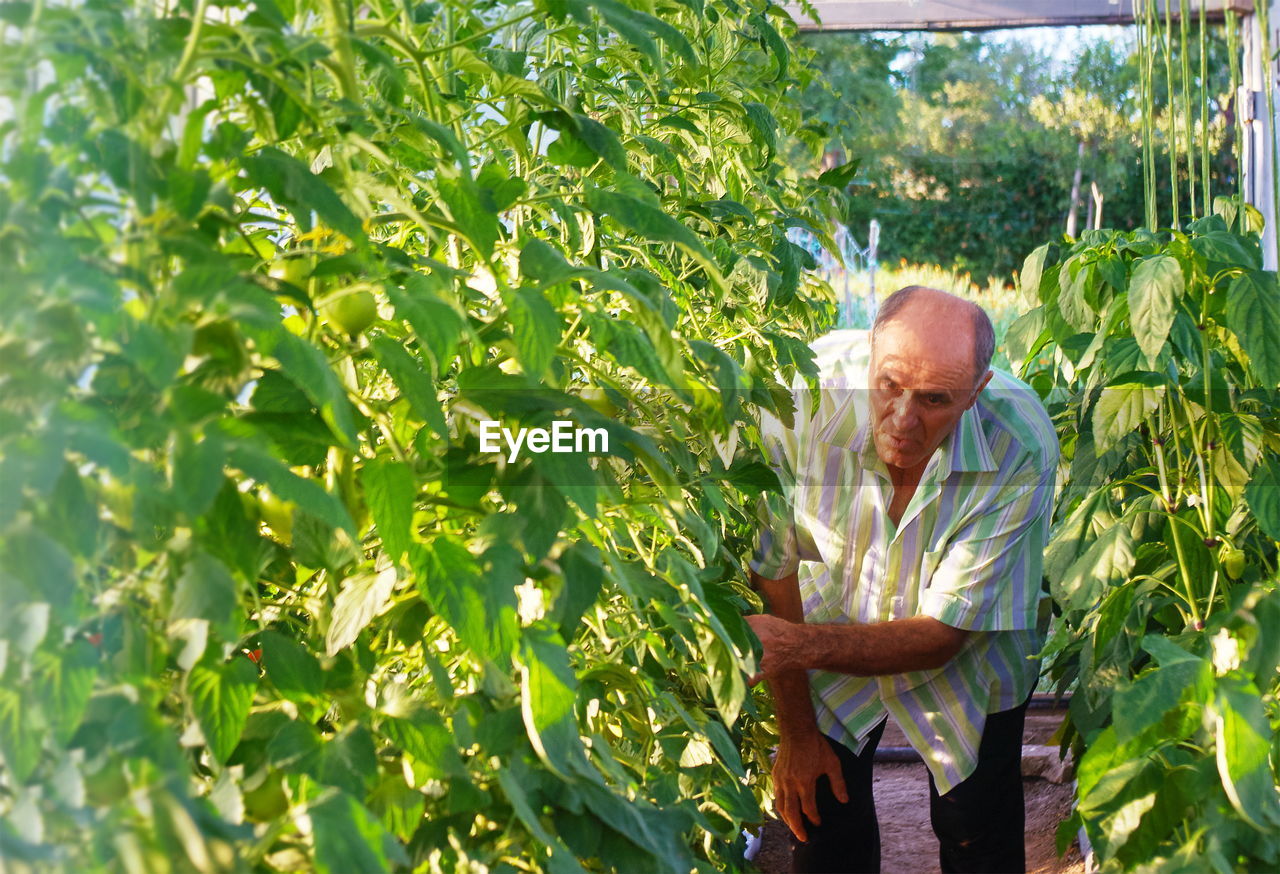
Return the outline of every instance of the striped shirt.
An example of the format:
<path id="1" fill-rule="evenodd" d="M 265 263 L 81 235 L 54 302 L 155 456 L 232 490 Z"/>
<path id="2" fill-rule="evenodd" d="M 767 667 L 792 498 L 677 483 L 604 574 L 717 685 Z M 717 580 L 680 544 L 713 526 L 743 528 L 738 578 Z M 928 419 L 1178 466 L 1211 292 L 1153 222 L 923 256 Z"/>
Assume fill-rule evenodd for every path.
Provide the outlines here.
<path id="1" fill-rule="evenodd" d="M 806 623 L 873 623 L 924 615 L 971 632 L 960 652 L 939 669 L 869 677 L 814 670 L 808 672 L 818 724 L 822 731 L 860 753 L 871 730 L 890 713 L 929 768 L 941 794 L 972 774 L 987 715 L 1021 705 L 1034 688 L 1039 663 L 1032 658 L 1044 642 L 1038 621 L 1043 555 L 1049 531 L 1059 447 L 1055 431 L 1034 389 L 999 369 L 929 460 L 915 492 L 896 527 L 888 516 L 894 488 L 869 432 L 869 331 L 838 331 L 813 344 L 820 369 L 817 403 L 807 388 L 795 392 L 797 411 L 792 429 L 767 416 L 761 432 L 783 485 L 783 495 L 771 494 L 761 504 L 761 535 L 749 567 L 765 579 L 778 579 L 797 572 Z"/>

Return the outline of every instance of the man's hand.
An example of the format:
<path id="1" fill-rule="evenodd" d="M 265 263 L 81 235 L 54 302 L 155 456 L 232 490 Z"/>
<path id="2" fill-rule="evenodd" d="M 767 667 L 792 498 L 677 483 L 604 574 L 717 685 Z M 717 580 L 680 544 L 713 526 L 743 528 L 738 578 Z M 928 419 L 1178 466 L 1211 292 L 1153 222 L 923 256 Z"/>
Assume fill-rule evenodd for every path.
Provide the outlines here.
<path id="1" fill-rule="evenodd" d="M 808 838 L 804 822 L 805 817 L 816 826 L 821 823 L 816 800 L 816 783 L 822 775 L 828 776 L 834 796 L 842 803 L 848 803 L 848 796 L 839 759 L 824 736 L 816 731 L 808 731 L 796 736 L 782 735 L 772 772 L 774 783 L 775 811 L 798 839 L 805 842 Z"/>
<path id="2" fill-rule="evenodd" d="M 754 685 L 766 677 L 772 678 L 786 671 L 806 669 L 802 661 L 803 647 L 802 643 L 803 626 L 769 614 L 747 616 L 746 620 L 761 642 L 763 651 L 760 667 L 762 672 L 750 678 L 750 684 Z"/>

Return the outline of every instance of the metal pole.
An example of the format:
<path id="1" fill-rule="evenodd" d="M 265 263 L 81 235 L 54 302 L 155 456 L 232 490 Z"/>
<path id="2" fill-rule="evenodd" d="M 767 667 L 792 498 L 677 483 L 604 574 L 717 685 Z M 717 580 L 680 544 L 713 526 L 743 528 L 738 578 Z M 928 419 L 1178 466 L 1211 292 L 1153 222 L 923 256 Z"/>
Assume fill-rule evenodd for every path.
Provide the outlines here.
<path id="1" fill-rule="evenodd" d="M 1273 148 L 1270 139 L 1274 127 L 1273 120 L 1267 118 L 1266 99 L 1267 76 L 1275 76 L 1275 66 L 1263 58 L 1259 17 L 1254 13 L 1242 17 L 1242 84 L 1237 99 L 1237 108 L 1243 123 L 1242 164 L 1245 197 L 1264 217 L 1265 225 L 1262 241 L 1264 269 L 1276 269 L 1277 259 L 1275 200 L 1273 193 Z"/>
<path id="2" fill-rule="evenodd" d="M 878 268 L 877 250 L 880 231 L 880 223 L 873 218 L 870 223 L 868 242 L 869 296 L 867 311 L 869 315 L 869 324 L 874 322 L 878 308 L 878 301 L 876 291 L 876 275 Z"/>

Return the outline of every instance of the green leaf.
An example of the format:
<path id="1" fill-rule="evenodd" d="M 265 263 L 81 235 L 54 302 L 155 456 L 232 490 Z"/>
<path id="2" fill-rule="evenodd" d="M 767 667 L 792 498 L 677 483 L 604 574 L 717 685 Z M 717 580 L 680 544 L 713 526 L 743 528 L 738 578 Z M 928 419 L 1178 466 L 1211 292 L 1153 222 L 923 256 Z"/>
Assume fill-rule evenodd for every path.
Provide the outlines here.
<path id="1" fill-rule="evenodd" d="M 20 695 L 12 689 L 0 688 L 0 751 L 6 768 L 18 782 L 25 782 L 39 765 L 42 742 L 42 738 L 31 717 L 35 711 L 33 707 L 25 706 Z"/>
<path id="2" fill-rule="evenodd" d="M 819 184 L 826 185 L 842 189 L 851 184 L 856 176 L 861 164 L 860 159 L 854 159 L 843 164 L 830 168 L 819 175 L 817 180 Z M 754 220 L 754 215 L 739 205 L 743 212 L 734 214 L 746 213 L 743 217 Z M 711 203 L 722 203 L 725 201 L 714 201 Z"/>
<path id="3" fill-rule="evenodd" d="M 604 576 L 596 551 L 589 545 L 579 542 L 566 549 L 559 558 L 564 585 L 555 605 L 562 636 L 571 641 L 575 635 L 581 618 L 597 601 L 603 586 Z"/>
<path id="4" fill-rule="evenodd" d="M 290 378 L 320 410 L 322 416 L 345 447 L 351 449 L 358 445 L 354 421 L 354 412 L 345 390 L 323 352 L 312 344 L 284 330 L 273 332 L 273 341 L 268 348 L 281 364 Z"/>
<path id="5" fill-rule="evenodd" d="M 546 766 L 564 779 L 588 767 L 575 711 L 577 682 L 569 663 L 565 644 L 558 634 L 540 629 L 529 628 L 523 634 L 520 662 L 521 690 L 521 710 L 525 726 L 536 753 Z"/>
<path id="6" fill-rule="evenodd" d="M 675 244 L 701 264 L 719 285 L 723 285 L 723 279 L 711 255 L 691 230 L 656 207 L 628 195 L 593 188 L 587 191 L 587 203 L 596 214 L 607 215 L 627 229 L 649 241 Z"/>
<path id="7" fill-rule="evenodd" d="M 168 619 L 170 623 L 184 619 L 207 620 L 223 642 L 232 643 L 240 636 L 239 609 L 239 589 L 235 581 L 222 563 L 205 553 L 197 553 L 187 563 L 177 582 Z"/>
<path id="8" fill-rule="evenodd" d="M 346 579 L 335 600 L 330 624 L 326 637 L 326 653 L 331 656 L 353 643 L 364 628 L 387 608 L 396 582 L 396 573 L 393 568 L 377 573 L 362 573 Z"/>
<path id="9" fill-rule="evenodd" d="M 497 773 L 498 781 L 516 815 L 535 838 L 550 848 L 552 854 L 547 867 L 551 874 L 585 874 L 584 870 L 558 836 L 548 831 L 533 808 L 523 784 L 522 778 L 525 766 L 501 768 Z"/>
<path id="10" fill-rule="evenodd" d="M 560 251 L 541 239 L 534 238 L 527 241 L 521 251 L 519 262 L 521 274 L 530 279 L 549 285 L 557 284 L 587 272 L 569 264 Z"/>
<path id="11" fill-rule="evenodd" d="M 323 221 L 353 241 L 362 242 L 366 239 L 361 223 L 331 187 L 317 176 L 302 162 L 272 146 L 265 146 L 254 154 L 244 156 L 241 163 L 254 184 L 266 189 L 276 201 L 290 210 L 304 232 L 312 230 L 312 211 Z"/>
<path id="12" fill-rule="evenodd" d="M 1216 730 L 1216 760 L 1223 787 L 1232 806 L 1243 820 L 1265 834 L 1271 834 L 1280 823 L 1280 801 L 1277 797 L 1271 764 L 1269 760 L 1272 732 L 1259 690 L 1251 683 L 1228 680 L 1220 683 L 1212 712 Z"/>
<path id="13" fill-rule="evenodd" d="M 546 156 L 550 163 L 559 166 L 583 168 L 589 168 L 596 164 L 599 157 L 574 131 L 566 128 L 559 131 L 557 138 L 547 147 Z"/>
<path id="14" fill-rule="evenodd" d="M 1280 461 L 1273 456 L 1268 456 L 1259 463 L 1245 489 L 1244 495 L 1249 508 L 1257 519 L 1258 525 L 1267 536 L 1273 539 L 1280 539 Z"/>
<path id="15" fill-rule="evenodd" d="M 1048 338 L 1046 314 L 1043 306 L 1037 306 L 1018 317 L 1008 328 L 1005 333 L 1004 342 L 1006 353 L 1011 363 L 1025 367 L 1032 355 L 1038 353 Z"/>
<path id="16" fill-rule="evenodd" d="M 460 777 L 465 778 L 467 771 L 458 752 L 458 746 L 451 731 L 440 716 L 428 710 L 418 710 L 403 717 L 387 716 L 382 723 L 383 733 L 394 743 L 415 759 L 415 773 L 420 772 L 425 778 L 443 780 Z"/>
<path id="17" fill-rule="evenodd" d="M 1097 270 L 1107 284 L 1117 293 L 1125 291 L 1128 285 L 1128 272 L 1125 262 L 1116 255 L 1112 254 L 1099 259 L 1096 263 Z"/>
<path id="18" fill-rule="evenodd" d="M 437 284 L 421 274 L 412 274 L 405 279 L 403 291 L 387 283 L 385 289 L 398 315 L 409 323 L 422 346 L 430 357 L 437 380 L 447 370 L 464 330 L 464 320 L 452 306 L 437 296 Z"/>
<path id="19" fill-rule="evenodd" d="M 534 289 L 522 288 L 503 297 L 507 305 L 514 343 L 521 366 L 530 377 L 539 378 L 544 374 L 555 356 L 557 346 L 560 340 L 561 327 L 559 314 L 546 298 Z"/>
<path id="20" fill-rule="evenodd" d="M 1167 638 L 1155 634 L 1144 636 L 1141 646 L 1154 657 L 1160 666 L 1170 666 L 1189 661 L 1199 661 L 1199 659 Z"/>
<path id="21" fill-rule="evenodd" d="M 1062 316 L 1071 327 L 1080 332 L 1092 331 L 1096 324 L 1096 313 L 1087 300 L 1091 295 L 1091 288 L 1096 282 L 1094 265 L 1090 264 L 1081 264 L 1073 275 L 1068 263 L 1064 264 L 1059 276 L 1060 293 L 1058 299 L 1058 306 Z"/>
<path id="22" fill-rule="evenodd" d="M 172 473 L 172 488 L 176 506 L 181 511 L 192 517 L 201 515 L 211 506 L 223 482 L 223 466 L 225 455 L 221 441 L 212 435 L 197 443 L 191 433 L 184 430 L 176 435 L 174 447 Z"/>
<path id="23" fill-rule="evenodd" d="M 650 36 L 653 31 L 652 22 L 657 20 L 651 16 L 632 9 L 617 0 L 591 0 L 590 5 L 594 7 L 606 23 L 623 38 L 637 48 L 655 64 L 659 63 L 660 57 L 657 45 Z M 585 15 L 575 10 L 575 16 L 587 23 Z M 575 3 L 569 7 L 574 10 Z"/>
<path id="24" fill-rule="evenodd" d="M 598 493 L 596 473 L 589 464 L 585 453 L 541 453 L 533 456 L 533 465 L 545 480 L 580 508 L 588 518 L 596 518 Z"/>
<path id="25" fill-rule="evenodd" d="M 238 468 L 255 481 L 266 484 L 281 500 L 292 501 L 333 528 L 342 528 L 354 538 L 358 537 L 354 523 L 342 502 L 328 492 L 317 482 L 299 477 L 278 461 L 256 447 L 241 444 L 232 448 L 228 454 L 230 464 Z"/>
<path id="26" fill-rule="evenodd" d="M 458 139 L 450 129 L 419 114 L 411 113 L 407 115 L 416 128 L 440 144 L 466 174 L 470 174 L 470 155 L 467 149 Z"/>
<path id="27" fill-rule="evenodd" d="M 749 23 L 756 29 L 760 39 L 774 57 L 776 68 L 774 81 L 781 80 L 787 75 L 790 57 L 790 49 L 787 43 L 772 25 L 763 15 L 753 14 L 748 19 Z"/>
<path id="28" fill-rule="evenodd" d="M 1150 363 L 1158 356 L 1166 341 L 1173 323 L 1178 303 L 1184 292 L 1184 280 L 1182 270 L 1176 258 L 1168 255 L 1158 255 L 1140 260 L 1132 274 L 1129 290 L 1130 318 L 1136 340 Z"/>
<path id="29" fill-rule="evenodd" d="M 587 116 L 576 114 L 573 118 L 576 136 L 595 154 L 616 170 L 625 172 L 627 168 L 627 153 L 614 131 L 605 125 Z"/>
<path id="30" fill-rule="evenodd" d="M 221 663 L 220 659 L 206 659 L 193 666 L 187 678 L 187 695 L 193 713 L 207 742 L 210 752 L 217 761 L 225 763 L 237 745 L 244 729 L 257 685 L 258 672 L 254 664 L 245 657 L 236 655 L 229 662 Z"/>
<path id="31" fill-rule="evenodd" d="M 390 872 L 392 863 L 387 850 L 398 846 L 393 837 L 386 832 L 375 815 L 345 792 L 335 790 L 327 793 L 310 806 L 308 811 L 315 848 L 315 869 L 322 874 L 338 874 Z M 403 850 L 392 855 L 403 855 Z"/>
<path id="32" fill-rule="evenodd" d="M 343 789 L 354 797 L 365 797 L 371 783 L 377 775 L 379 764 L 374 740 L 369 728 L 362 723 L 353 721 L 348 723 L 336 736 L 322 745 L 312 776 L 323 783 Z"/>
<path id="33" fill-rule="evenodd" d="M 1068 569 L 1061 580 L 1051 580 L 1053 596 L 1067 610 L 1089 609 L 1093 607 L 1107 584 L 1125 579 L 1135 565 L 1134 541 L 1129 527 L 1125 525 L 1113 525 L 1103 531 Z"/>
<path id="34" fill-rule="evenodd" d="M 365 462 L 361 473 L 366 499 L 383 543 L 384 552 L 396 563 L 407 554 L 413 541 L 411 530 L 414 501 L 418 491 L 418 487 L 413 470 L 404 464 L 382 460 Z"/>
<path id="35" fill-rule="evenodd" d="M 502 660 L 509 658 L 518 634 L 516 617 L 517 599 L 513 586 L 521 581 L 508 574 L 485 574 L 479 561 L 457 538 L 438 535 L 430 544 L 415 547 L 412 552 L 418 587 L 427 603 L 452 626 L 463 644 L 481 657 Z"/>
<path id="36" fill-rule="evenodd" d="M 442 406 L 436 394 L 436 384 L 419 363 L 402 345 L 383 334 L 373 339 L 371 344 L 378 359 L 409 404 L 415 415 L 427 424 L 442 439 L 448 439 L 448 429 Z"/>
<path id="37" fill-rule="evenodd" d="M 1243 237 L 1223 230 L 1209 232 L 1192 238 L 1191 245 L 1195 251 L 1216 267 L 1224 265 L 1232 267 L 1245 267 L 1255 269 L 1262 267 L 1256 242 L 1246 242 Z"/>
<path id="38" fill-rule="evenodd" d="M 486 260 L 492 257 L 495 244 L 502 234 L 497 214 L 484 204 L 479 187 L 470 179 L 465 177 L 457 180 L 442 180 L 438 183 L 440 198 L 447 207 L 453 220 L 477 252 Z"/>
<path id="39" fill-rule="evenodd" d="M 60 744 L 66 744 L 78 728 L 86 710 L 93 689 L 99 658 L 98 650 L 86 640 L 79 638 L 49 660 L 48 669 L 38 672 L 39 686 L 46 711 L 52 725 L 54 738 Z"/>
<path id="40" fill-rule="evenodd" d="M 1229 288 L 1227 304 L 1227 324 L 1236 335 L 1249 359 L 1250 369 L 1265 387 L 1274 388 L 1280 384 L 1280 339 L 1273 328 L 1280 323 L 1280 290 L 1274 273 L 1252 270 L 1234 278 Z"/>
<path id="41" fill-rule="evenodd" d="M 776 119 L 766 106 L 754 101 L 747 101 L 743 105 L 748 120 L 757 137 L 759 143 L 765 148 L 766 154 L 762 163 L 766 163 L 773 156 L 777 147 L 777 132 L 778 124 Z"/>
<path id="42" fill-rule="evenodd" d="M 1189 695 L 1197 701 L 1196 691 L 1211 688 L 1212 666 L 1206 661 L 1198 658 L 1172 662 L 1140 676 L 1132 685 L 1118 691 L 1115 695 L 1112 708 L 1118 743 L 1125 744 L 1150 727 L 1160 724 L 1167 713 L 1182 702 Z"/>
<path id="43" fill-rule="evenodd" d="M 643 858 L 634 859 L 632 871 L 648 870 L 666 872 L 687 871 L 697 867 L 687 844 L 681 836 L 692 825 L 690 814 L 684 810 L 672 807 L 659 809 L 641 799 L 625 799 L 601 784 L 593 781 L 582 781 L 574 786 L 583 798 L 583 802 L 598 818 L 623 835 L 635 846 L 651 854 L 656 864 L 646 865 Z"/>
<path id="44" fill-rule="evenodd" d="M 697 636 L 714 702 L 721 717 L 726 725 L 732 726 L 737 718 L 747 694 L 746 678 L 740 661 L 727 637 L 715 627 L 700 628 Z"/>
<path id="45" fill-rule="evenodd" d="M 297 701 L 321 695 L 324 685 L 324 676 L 318 661 L 303 645 L 279 632 L 268 629 L 258 637 L 262 651 L 262 662 L 267 677 L 286 698 Z"/>
<path id="46" fill-rule="evenodd" d="M 1097 453 L 1102 453 L 1130 433 L 1154 413 L 1166 391 L 1166 383 L 1159 374 L 1136 372 L 1118 377 L 1116 381 L 1104 387 L 1094 407 L 1091 422 Z"/>

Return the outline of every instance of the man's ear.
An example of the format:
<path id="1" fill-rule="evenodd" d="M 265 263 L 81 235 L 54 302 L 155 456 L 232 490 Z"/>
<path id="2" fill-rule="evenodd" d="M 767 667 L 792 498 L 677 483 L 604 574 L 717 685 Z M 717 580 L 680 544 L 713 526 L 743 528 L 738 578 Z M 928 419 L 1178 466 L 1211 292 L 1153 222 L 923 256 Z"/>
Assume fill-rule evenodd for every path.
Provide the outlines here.
<path id="1" fill-rule="evenodd" d="M 989 369 L 979 384 L 975 388 L 965 409 L 971 408 L 992 377 L 994 373 Z"/>

